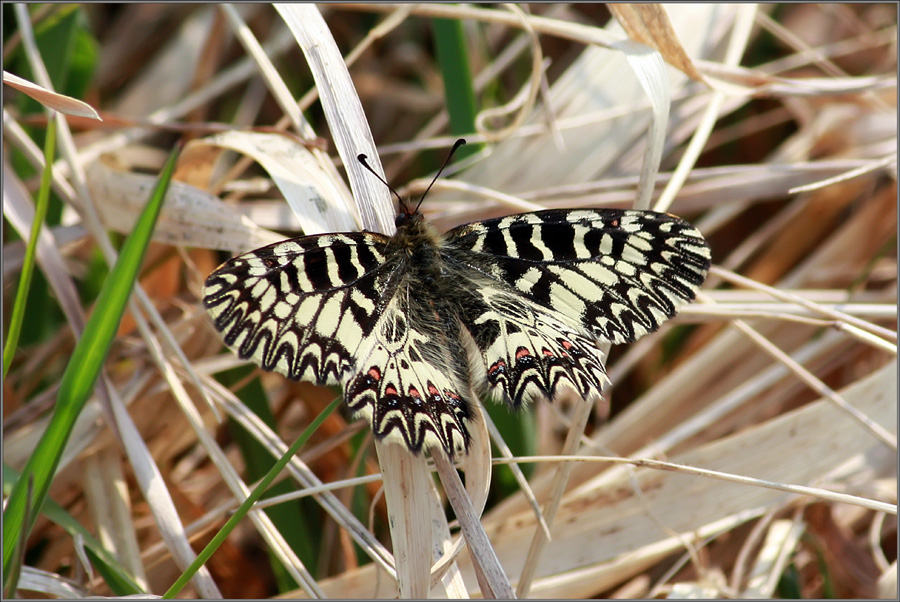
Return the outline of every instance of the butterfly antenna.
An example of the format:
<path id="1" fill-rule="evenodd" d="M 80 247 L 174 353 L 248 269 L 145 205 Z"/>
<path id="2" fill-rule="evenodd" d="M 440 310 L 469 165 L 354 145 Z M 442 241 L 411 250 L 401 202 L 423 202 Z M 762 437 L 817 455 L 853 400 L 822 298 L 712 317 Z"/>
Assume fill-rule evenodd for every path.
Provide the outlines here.
<path id="1" fill-rule="evenodd" d="M 416 212 L 433 185 L 440 176 L 443 170 L 459 147 L 466 144 L 465 139 L 459 138 L 454 144 L 436 175 L 423 194 L 415 209 Z"/>
<path id="2" fill-rule="evenodd" d="M 400 207 L 405 210 L 405 204 L 401 196 L 391 187 L 389 183 L 374 170 L 367 162 L 367 157 L 364 153 L 357 156 L 358 161 L 379 180 L 388 187 L 388 188 L 398 199 Z"/>

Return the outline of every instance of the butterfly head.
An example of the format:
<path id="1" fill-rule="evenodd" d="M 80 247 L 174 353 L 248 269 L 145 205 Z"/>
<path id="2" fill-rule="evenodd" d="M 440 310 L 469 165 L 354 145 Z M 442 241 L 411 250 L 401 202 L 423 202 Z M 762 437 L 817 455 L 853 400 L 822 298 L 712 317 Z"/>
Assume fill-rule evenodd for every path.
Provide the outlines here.
<path id="1" fill-rule="evenodd" d="M 408 227 L 423 220 L 419 209 L 425 197 L 438 178 L 449 161 L 458 148 L 466 143 L 464 139 L 457 139 L 441 167 L 414 208 L 410 208 L 403 199 L 390 185 L 387 181 L 370 167 L 367 162 L 367 156 L 364 154 L 359 154 L 357 158 L 362 165 L 388 187 L 391 192 L 397 197 L 398 201 L 399 211 L 395 219 L 395 226 L 399 229 Z"/>
<path id="2" fill-rule="evenodd" d="M 421 219 L 422 215 L 418 210 L 418 208 L 411 210 L 401 199 L 400 206 L 400 211 L 395 218 L 395 225 L 398 230 L 407 227 L 417 219 Z"/>

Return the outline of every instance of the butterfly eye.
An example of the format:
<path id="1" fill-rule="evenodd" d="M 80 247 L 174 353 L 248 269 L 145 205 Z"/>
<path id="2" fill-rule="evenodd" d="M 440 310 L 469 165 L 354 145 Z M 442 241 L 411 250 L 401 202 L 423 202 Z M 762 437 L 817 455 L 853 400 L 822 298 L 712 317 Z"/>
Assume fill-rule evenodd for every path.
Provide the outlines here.
<path id="1" fill-rule="evenodd" d="M 398 228 L 402 227 L 407 221 L 409 217 L 408 213 L 402 212 L 397 214 L 395 218 L 395 226 Z"/>

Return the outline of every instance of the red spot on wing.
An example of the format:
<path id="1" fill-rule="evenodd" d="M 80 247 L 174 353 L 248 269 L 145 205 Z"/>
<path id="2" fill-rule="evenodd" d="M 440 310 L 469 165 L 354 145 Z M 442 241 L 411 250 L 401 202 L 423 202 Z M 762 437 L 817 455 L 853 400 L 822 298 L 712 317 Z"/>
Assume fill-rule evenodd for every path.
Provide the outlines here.
<path id="1" fill-rule="evenodd" d="M 420 398 L 420 394 L 416 388 L 411 386 L 409 389 L 409 393 L 410 397 L 416 398 Z"/>
<path id="2" fill-rule="evenodd" d="M 377 367 L 373 366 L 374 367 L 371 367 L 367 373 L 373 380 L 378 381 L 381 379 L 381 373 L 379 369 Z"/>
<path id="3" fill-rule="evenodd" d="M 561 343 L 563 347 L 566 351 L 570 350 L 574 345 L 570 342 L 566 340 L 562 340 Z"/>
<path id="4" fill-rule="evenodd" d="M 506 361 L 500 360 L 492 364 L 488 369 L 488 374 L 492 376 L 499 372 L 504 371 L 506 366 Z"/>
<path id="5" fill-rule="evenodd" d="M 384 395 L 392 395 L 397 396 L 398 392 L 396 388 L 392 385 L 388 385 L 385 389 L 384 393 L 386 394 Z"/>
<path id="6" fill-rule="evenodd" d="M 516 359 L 520 359 L 531 355 L 529 350 L 527 348 L 523 347 L 519 347 L 516 352 L 515 357 Z"/>
<path id="7" fill-rule="evenodd" d="M 542 351 L 543 355 L 546 356 L 554 356 L 555 354 L 550 350 L 546 348 L 543 348 Z"/>
<path id="8" fill-rule="evenodd" d="M 428 394 L 431 396 L 439 396 L 440 394 L 437 388 L 430 382 L 429 382 L 427 386 Z"/>

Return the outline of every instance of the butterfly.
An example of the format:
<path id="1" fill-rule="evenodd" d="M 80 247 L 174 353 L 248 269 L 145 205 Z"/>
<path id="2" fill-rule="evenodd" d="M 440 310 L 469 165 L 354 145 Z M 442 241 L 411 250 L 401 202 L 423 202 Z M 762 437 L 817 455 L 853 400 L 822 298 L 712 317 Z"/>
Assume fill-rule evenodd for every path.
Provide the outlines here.
<path id="1" fill-rule="evenodd" d="M 584 398 L 600 392 L 608 381 L 599 344 L 631 342 L 655 330 L 695 296 L 710 267 L 710 248 L 698 230 L 678 217 L 658 212 L 615 209 L 552 209 L 474 222 L 440 233 L 417 209 L 403 207 L 397 218 L 395 236 L 365 231 L 303 236 L 272 244 L 230 259 L 210 274 L 203 290 L 203 303 L 225 343 L 242 357 L 294 380 L 342 387 L 346 404 L 355 416 L 367 419 L 376 437 L 401 443 L 414 453 L 439 448 L 452 455 L 469 447 L 472 404 L 486 394 L 516 409 L 541 398 L 552 399 L 565 387 Z"/>

